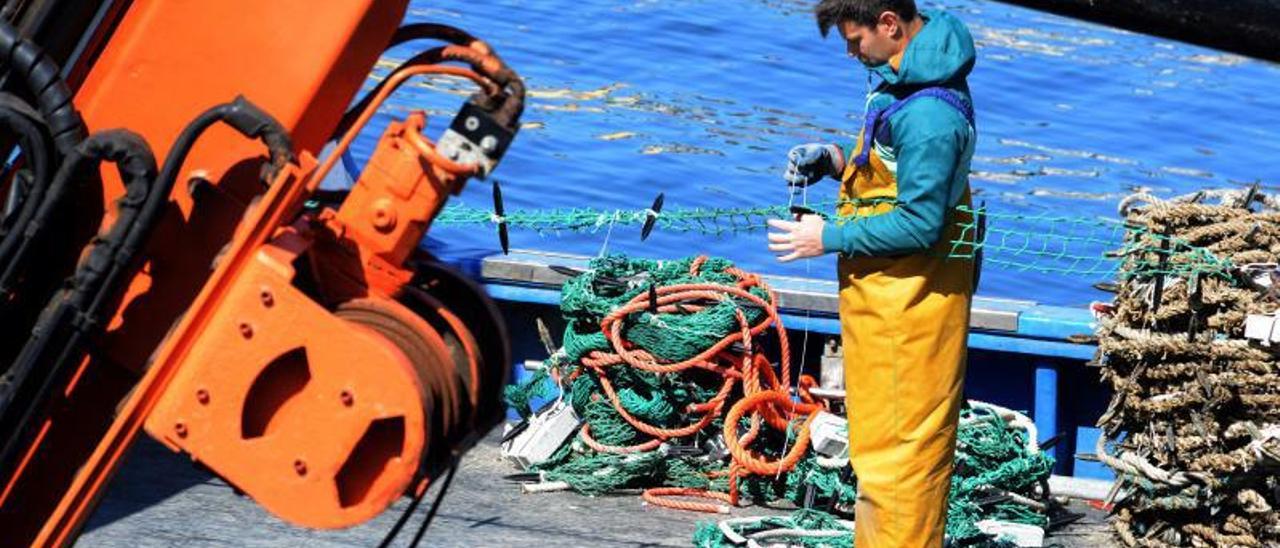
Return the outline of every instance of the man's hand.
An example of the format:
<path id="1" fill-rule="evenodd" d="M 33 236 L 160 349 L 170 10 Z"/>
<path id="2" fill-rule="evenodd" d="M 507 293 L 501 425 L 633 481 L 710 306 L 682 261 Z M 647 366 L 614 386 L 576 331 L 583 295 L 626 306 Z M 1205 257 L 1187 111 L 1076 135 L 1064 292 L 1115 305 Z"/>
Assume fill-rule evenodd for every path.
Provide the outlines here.
<path id="1" fill-rule="evenodd" d="M 809 143 L 793 147 L 788 154 L 788 165 L 784 178 L 791 187 L 802 187 L 810 185 L 826 177 L 838 177 L 844 168 L 843 154 L 838 146 L 830 144 Z"/>
<path id="2" fill-rule="evenodd" d="M 816 215 L 803 215 L 798 222 L 775 219 L 768 220 L 768 226 L 781 232 L 768 232 L 769 250 L 776 253 L 785 254 L 778 257 L 780 262 L 788 262 L 796 259 L 816 257 L 825 254 L 822 242 L 822 234 L 825 223 L 823 217 Z"/>

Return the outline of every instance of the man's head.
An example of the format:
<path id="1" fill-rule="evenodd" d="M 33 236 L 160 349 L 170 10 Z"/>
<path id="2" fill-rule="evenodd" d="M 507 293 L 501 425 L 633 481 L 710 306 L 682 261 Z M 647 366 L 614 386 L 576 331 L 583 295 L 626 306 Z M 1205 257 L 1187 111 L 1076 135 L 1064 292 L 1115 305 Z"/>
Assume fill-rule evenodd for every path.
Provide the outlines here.
<path id="1" fill-rule="evenodd" d="M 886 63 L 895 55 L 903 51 L 910 37 L 910 31 L 918 22 L 918 13 L 914 0 L 822 0 L 814 10 L 821 34 L 826 37 L 832 27 L 836 27 L 846 42 L 849 55 L 858 59 L 867 66 L 876 66 Z"/>

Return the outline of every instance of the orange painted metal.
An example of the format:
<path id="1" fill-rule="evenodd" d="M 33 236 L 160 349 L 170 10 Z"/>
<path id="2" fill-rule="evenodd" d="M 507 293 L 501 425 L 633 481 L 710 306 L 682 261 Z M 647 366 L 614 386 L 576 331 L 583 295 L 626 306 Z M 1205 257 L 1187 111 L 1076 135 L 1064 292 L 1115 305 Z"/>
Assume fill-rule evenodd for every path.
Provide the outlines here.
<path id="1" fill-rule="evenodd" d="M 132 282 L 107 332 L 58 396 L 14 475 L 0 483 L 0 530 L 20 544 L 61 547 L 72 542 L 140 429 L 205 465 L 284 520 L 311 527 L 345 527 L 368 520 L 406 492 L 421 492 L 448 456 L 474 442 L 477 427 L 491 426 L 500 414 L 499 392 L 509 360 L 503 327 L 479 293 L 432 265 L 426 278 L 410 264 L 421 257 L 417 245 L 444 204 L 479 168 L 449 160 L 421 133 L 426 123 L 421 111 L 389 126 L 352 192 L 337 210 L 304 211 L 303 204 L 378 107 L 407 78 L 425 73 L 467 77 L 489 94 L 499 93 L 494 80 L 467 69 L 434 65 L 413 66 L 392 75 L 321 165 L 312 155 L 327 139 L 404 12 L 405 0 L 312 3 L 305 0 L 196 2 L 138 1 L 129 9 L 76 98 L 91 128 L 126 126 L 144 135 L 162 157 L 182 127 L 203 109 L 242 94 L 276 117 L 292 135 L 299 158 L 264 186 L 259 179 L 265 149 L 216 126 L 200 139 L 186 160 L 168 210 L 146 252 L 150 261 Z M 463 60 L 487 75 L 506 69 L 481 41 L 447 48 L 443 60 Z M 123 191 L 113 173 L 103 172 L 103 192 L 109 204 Z M 432 294 L 431 283 L 450 288 L 448 294 Z M 476 333 L 464 318 L 491 327 Z"/>
<path id="2" fill-rule="evenodd" d="M 422 308 L 415 310 L 443 337 L 452 338 L 448 345 L 452 362 L 455 369 L 466 381 L 466 391 L 472 407 L 480 406 L 484 396 L 481 392 L 484 385 L 485 363 L 480 346 L 471 326 L 467 325 L 454 311 L 449 309 L 441 300 L 418 288 L 409 288 L 410 297 L 422 304 Z M 470 296 L 460 295 L 455 297 L 460 300 Z"/>
<path id="3" fill-rule="evenodd" d="M 157 354 L 154 362 L 121 405 L 105 433 L 95 438 L 96 444 L 68 488 L 62 492 L 58 505 L 46 521 L 32 544 L 36 546 L 64 546 L 70 543 L 112 475 L 149 414 L 156 406 L 204 331 L 212 328 L 211 320 L 220 303 L 233 290 L 235 277 L 250 267 L 258 251 L 285 222 L 291 209 L 305 197 L 303 179 L 314 170 L 316 160 L 304 152 L 299 159 L 301 166 L 288 165 L 273 181 L 259 202 L 249 210 L 209 280 Z M 236 362 L 224 364 L 234 368 Z"/>
<path id="4" fill-rule="evenodd" d="M 369 73 L 407 9 L 407 0 L 346 0 L 320 3 L 309 0 L 223 0 L 208 2 L 188 0 L 152 0 L 134 2 L 75 98 L 91 130 L 126 126 L 144 136 L 161 159 L 187 122 L 209 107 L 242 95 L 277 119 L 290 134 L 297 149 L 317 154 Z M 246 204 L 262 191 L 258 171 L 265 148 L 259 143 L 246 141 L 227 127 L 213 127 L 199 141 L 186 160 L 168 211 L 147 251 L 152 261 L 133 283 L 109 328 L 101 354 L 116 364 L 139 371 L 176 318 L 191 301 L 208 276 L 210 261 L 227 241 Z M 211 182 L 210 207 L 196 208 L 196 197 L 189 189 L 194 180 Z M 104 203 L 110 203 L 122 193 L 117 176 L 104 170 Z"/>
<path id="5" fill-rule="evenodd" d="M 432 163 L 422 149 L 434 148 L 420 133 L 425 125 L 425 113 L 413 112 L 402 122 L 392 122 L 384 133 L 365 168 L 337 212 L 328 211 L 322 217 L 327 225 L 320 235 L 314 259 L 322 293 L 339 302 L 363 296 L 367 293 L 394 297 L 413 276 L 413 271 L 403 265 L 417 248 L 431 221 L 444 205 L 449 195 L 458 192 L 464 179 Z"/>
<path id="6" fill-rule="evenodd" d="M 426 395 L 414 363 L 384 336 L 332 315 L 292 285 L 295 277 L 292 264 L 308 243 L 296 231 L 286 230 L 251 256 L 212 312 L 204 329 L 195 333 L 189 353 L 145 424 L 148 434 L 185 453 L 229 480 L 271 512 L 289 522 L 310 527 L 327 528 L 351 526 L 372 518 L 403 494 L 417 474 L 428 433 L 424 413 Z"/>
<path id="7" fill-rule="evenodd" d="M 433 146 L 420 133 L 425 119 L 417 112 L 406 121 L 392 124 L 352 193 L 339 208 L 301 217 L 257 252 L 256 258 L 229 275 L 227 292 L 204 301 L 198 316 L 210 316 L 199 329 L 179 327 L 179 335 L 192 334 L 175 375 L 146 420 L 147 432 L 205 464 L 284 520 L 312 527 L 343 527 L 359 523 L 381 512 L 422 473 L 419 460 L 430 442 L 438 452 L 447 453 L 474 430 L 472 419 L 480 398 L 481 357 L 475 338 L 460 320 L 429 295 L 414 294 L 428 319 L 393 300 L 414 275 L 406 263 L 446 199 L 464 180 L 437 166 L 420 148 Z M 294 287 L 294 265 L 304 253 L 310 257 L 309 273 L 319 292 L 308 296 Z M 342 417 L 362 405 L 379 413 Z M 334 304 L 337 316 L 311 299 L 315 296 Z M 297 204 L 287 201 L 266 207 L 290 210 Z M 395 434 L 386 434 L 386 421 L 396 421 Z M 441 430 L 426 431 L 424 416 Z M 376 432 L 373 450 L 365 443 Z M 223 404 L 212 404 L 215 394 Z"/>
<path id="8" fill-rule="evenodd" d="M 0 527 L 6 544 L 65 545 L 71 542 L 179 362 L 158 366 L 161 356 L 171 354 L 156 347 L 176 323 L 193 321 L 193 302 L 201 291 L 222 291 L 213 286 L 210 265 L 241 225 L 240 235 L 229 249 L 259 246 L 280 224 L 296 215 L 306 186 L 300 179 L 314 168 L 314 159 L 278 178 L 270 192 L 283 192 L 256 244 L 250 244 L 242 221 L 252 201 L 262 200 L 249 217 L 268 214 L 259 174 L 266 152 L 261 144 L 244 140 L 226 127 L 214 127 L 201 138 L 187 159 L 168 208 L 147 249 L 148 262 L 132 282 L 105 335 L 80 365 L 74 383 L 49 404 L 36 441 L 23 450 L 22 464 L 9 478 L 0 478 Z M 276 117 L 290 133 L 299 152 L 319 150 L 404 16 L 406 0 L 345 0 L 341 2 L 222 0 L 215 2 L 145 0 L 132 2 L 75 97 L 91 130 L 125 126 L 145 136 L 158 157 L 164 157 L 178 132 L 201 111 L 242 94 Z M 124 192 L 114 171 L 102 171 L 103 203 L 111 203 Z"/>
<path id="9" fill-rule="evenodd" d="M 323 180 L 338 162 L 340 154 L 348 149 L 360 131 L 371 119 L 383 102 L 397 89 L 411 78 L 417 76 L 434 74 L 456 76 L 466 78 L 487 89 L 492 88 L 492 82 L 471 70 L 450 66 L 421 65 L 409 67 L 391 74 L 369 104 L 356 120 L 350 130 L 340 138 L 334 149 L 319 166 L 314 180 L 316 185 Z M 430 156 L 429 160 L 440 169 L 462 176 L 469 176 L 475 172 L 475 167 L 453 164 L 429 149 L 422 152 Z"/>

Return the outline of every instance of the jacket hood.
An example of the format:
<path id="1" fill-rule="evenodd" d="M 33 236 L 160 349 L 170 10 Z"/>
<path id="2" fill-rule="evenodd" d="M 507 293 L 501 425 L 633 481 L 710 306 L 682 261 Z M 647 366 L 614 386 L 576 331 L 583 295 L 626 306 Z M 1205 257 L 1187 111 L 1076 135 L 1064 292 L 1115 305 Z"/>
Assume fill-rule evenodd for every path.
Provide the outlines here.
<path id="1" fill-rule="evenodd" d="M 964 23 L 949 13 L 938 11 L 921 11 L 925 24 L 908 45 L 903 55 L 899 68 L 896 73 L 888 63 L 872 68 L 891 86 L 907 85 L 912 86 L 925 86 L 938 85 L 966 77 L 973 68 L 976 56 L 973 38 Z"/>

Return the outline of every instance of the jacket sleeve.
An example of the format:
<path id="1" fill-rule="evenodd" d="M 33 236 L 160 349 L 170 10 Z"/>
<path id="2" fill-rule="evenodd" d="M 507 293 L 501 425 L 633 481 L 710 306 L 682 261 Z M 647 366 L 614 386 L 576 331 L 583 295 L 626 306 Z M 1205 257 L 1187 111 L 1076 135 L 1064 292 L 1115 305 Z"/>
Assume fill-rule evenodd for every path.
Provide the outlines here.
<path id="1" fill-rule="evenodd" d="M 956 169 L 967 146 L 968 125 L 958 114 L 937 109 L 919 109 L 918 116 L 930 115 L 923 124 L 906 123 L 894 128 L 894 138 L 897 143 L 897 184 L 898 194 L 895 208 L 883 214 L 849 220 L 843 224 L 828 223 L 822 232 L 823 251 L 840 253 L 847 256 L 889 256 L 923 252 L 933 246 L 942 236 Z M 909 113 L 905 111 L 898 114 L 904 117 Z M 948 123 L 938 124 L 943 119 Z"/>

